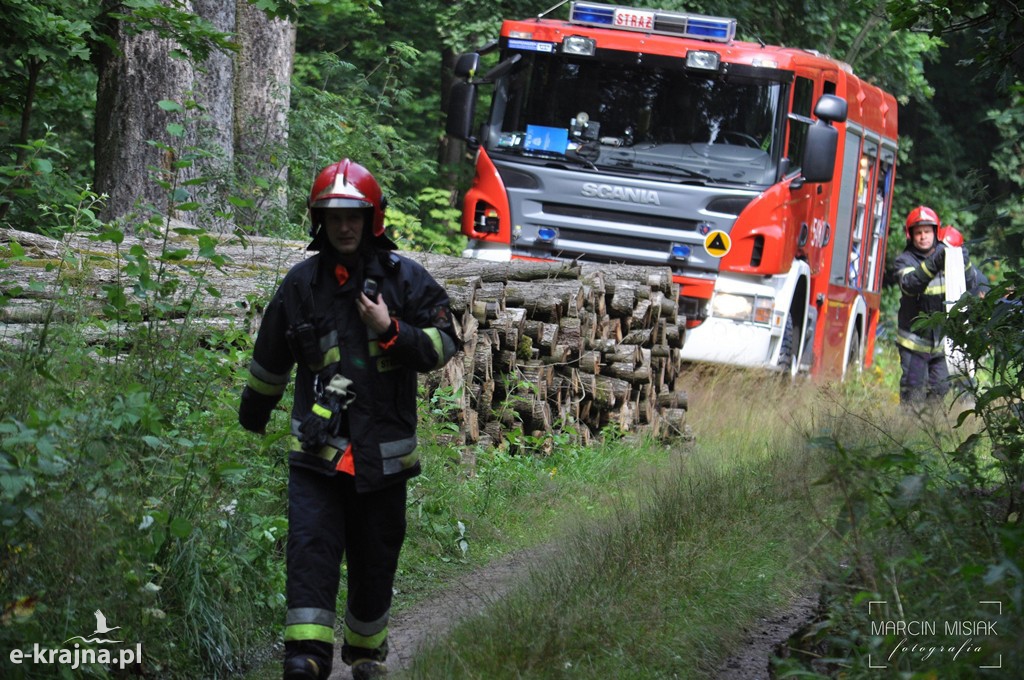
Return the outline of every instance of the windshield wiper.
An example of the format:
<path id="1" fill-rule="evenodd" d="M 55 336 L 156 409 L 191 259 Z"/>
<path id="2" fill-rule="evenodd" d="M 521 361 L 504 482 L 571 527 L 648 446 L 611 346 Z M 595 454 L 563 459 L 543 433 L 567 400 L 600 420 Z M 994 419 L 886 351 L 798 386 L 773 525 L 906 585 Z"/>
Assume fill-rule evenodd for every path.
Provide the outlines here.
<path id="1" fill-rule="evenodd" d="M 573 151 L 568 151 L 563 154 L 555 151 L 531 149 L 516 148 L 512 150 L 523 156 L 541 159 L 551 161 L 568 161 L 573 164 L 585 167 L 596 172 L 600 172 L 599 168 L 591 161 L 579 155 Z"/>
<path id="2" fill-rule="evenodd" d="M 612 162 L 618 167 L 639 170 L 641 165 L 644 168 L 654 168 L 660 170 L 667 170 L 672 172 L 666 174 L 681 174 L 686 177 L 696 179 L 701 179 L 707 181 L 715 181 L 712 177 L 706 173 L 682 165 L 655 161 L 648 161 L 636 159 L 629 160 L 625 159 L 616 159 Z"/>

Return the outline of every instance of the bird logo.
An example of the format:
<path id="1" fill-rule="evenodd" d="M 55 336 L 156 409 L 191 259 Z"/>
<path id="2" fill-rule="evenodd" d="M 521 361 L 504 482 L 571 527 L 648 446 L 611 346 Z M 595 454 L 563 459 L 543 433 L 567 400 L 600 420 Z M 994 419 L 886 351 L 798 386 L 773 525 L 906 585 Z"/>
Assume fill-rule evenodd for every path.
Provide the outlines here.
<path id="1" fill-rule="evenodd" d="M 106 635 L 116 630 L 120 629 L 120 626 L 108 627 L 105 615 L 98 608 L 94 613 L 96 620 L 96 626 L 91 638 L 87 638 L 80 636 L 75 636 L 66 640 L 64 644 L 77 639 L 90 644 L 119 643 L 121 640 L 105 639 L 98 636 Z"/>

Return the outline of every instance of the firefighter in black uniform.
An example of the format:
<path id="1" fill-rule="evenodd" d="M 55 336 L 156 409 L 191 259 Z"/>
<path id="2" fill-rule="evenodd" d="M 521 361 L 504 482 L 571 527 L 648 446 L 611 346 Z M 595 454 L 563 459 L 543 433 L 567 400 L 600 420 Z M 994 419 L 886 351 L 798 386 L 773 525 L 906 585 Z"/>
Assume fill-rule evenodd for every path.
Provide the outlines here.
<path id="1" fill-rule="evenodd" d="M 901 403 L 907 405 L 921 401 L 927 397 L 940 399 L 949 391 L 949 375 L 945 355 L 944 334 L 941 328 L 914 329 L 914 322 L 923 316 L 945 311 L 946 286 L 945 279 L 946 243 L 940 242 L 940 237 L 954 245 L 961 245 L 964 239 L 954 227 L 946 227 L 940 235 L 940 223 L 937 213 L 927 206 L 919 206 L 910 212 L 905 223 L 907 242 L 906 249 L 895 260 L 895 272 L 902 294 L 898 316 L 898 329 L 896 341 L 899 350 L 902 372 L 900 384 Z M 972 294 L 978 294 L 980 274 L 970 263 L 966 247 L 963 251 L 966 289 Z"/>
<path id="2" fill-rule="evenodd" d="M 347 602 L 344 616 L 342 658 L 358 679 L 384 676 L 393 581 L 406 528 L 406 481 L 420 472 L 416 443 L 418 373 L 441 368 L 460 348 L 445 290 L 418 263 L 397 255 L 384 230 L 385 203 L 378 183 L 364 167 L 347 159 L 324 168 L 313 183 L 309 203 L 313 256 L 291 268 L 266 309 L 255 345 L 247 385 L 242 394 L 238 418 L 244 428 L 261 434 L 296 369 L 288 488 L 287 595 L 284 676 L 287 680 L 325 680 L 331 673 L 340 564 L 344 555 L 347 562 Z"/>

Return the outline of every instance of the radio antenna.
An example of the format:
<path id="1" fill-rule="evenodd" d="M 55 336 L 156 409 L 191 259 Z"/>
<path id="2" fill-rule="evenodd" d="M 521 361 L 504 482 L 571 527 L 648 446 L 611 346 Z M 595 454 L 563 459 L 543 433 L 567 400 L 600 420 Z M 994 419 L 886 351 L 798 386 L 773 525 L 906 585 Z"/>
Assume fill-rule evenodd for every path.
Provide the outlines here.
<path id="1" fill-rule="evenodd" d="M 555 5 L 537 15 L 536 19 L 541 19 L 555 10 L 566 4 L 569 0 L 563 0 Z"/>

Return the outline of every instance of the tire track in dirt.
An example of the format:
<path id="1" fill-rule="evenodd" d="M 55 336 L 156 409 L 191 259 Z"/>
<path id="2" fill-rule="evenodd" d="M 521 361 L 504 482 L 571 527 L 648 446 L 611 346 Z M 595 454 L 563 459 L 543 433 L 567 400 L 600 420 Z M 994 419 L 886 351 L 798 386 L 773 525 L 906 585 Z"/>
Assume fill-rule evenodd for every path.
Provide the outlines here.
<path id="1" fill-rule="evenodd" d="M 446 634 L 461 621 L 484 610 L 498 601 L 520 581 L 529 575 L 531 567 L 537 564 L 539 553 L 515 553 L 461 577 L 446 586 L 443 591 L 408 609 L 394 615 L 390 623 L 388 669 L 394 672 L 408 668 L 415 654 L 421 647 Z M 795 597 L 785 609 L 762 618 L 749 630 L 742 646 L 722 662 L 714 679 L 719 680 L 770 680 L 770 660 L 793 633 L 814 617 L 818 604 L 817 594 L 811 590 Z M 352 680 L 350 669 L 341 661 L 339 643 L 336 647 L 334 667 L 330 680 Z"/>
<path id="2" fill-rule="evenodd" d="M 715 680 L 769 680 L 774 677 L 770 669 L 770 661 L 777 651 L 793 634 L 814 617 L 818 606 L 817 593 L 807 592 L 797 596 L 786 609 L 766 617 L 760 618 L 748 632 L 744 644 L 721 664 Z"/>
<path id="3" fill-rule="evenodd" d="M 482 611 L 502 598 L 518 580 L 527 576 L 537 557 L 536 553 L 517 553 L 497 560 L 446 585 L 443 591 L 412 607 L 394 615 L 389 624 L 389 653 L 387 664 L 390 671 L 406 669 L 419 648 L 446 634 L 462 620 Z M 329 680 L 352 680 L 350 668 L 341 661 L 339 643 L 336 647 L 334 669 Z"/>

